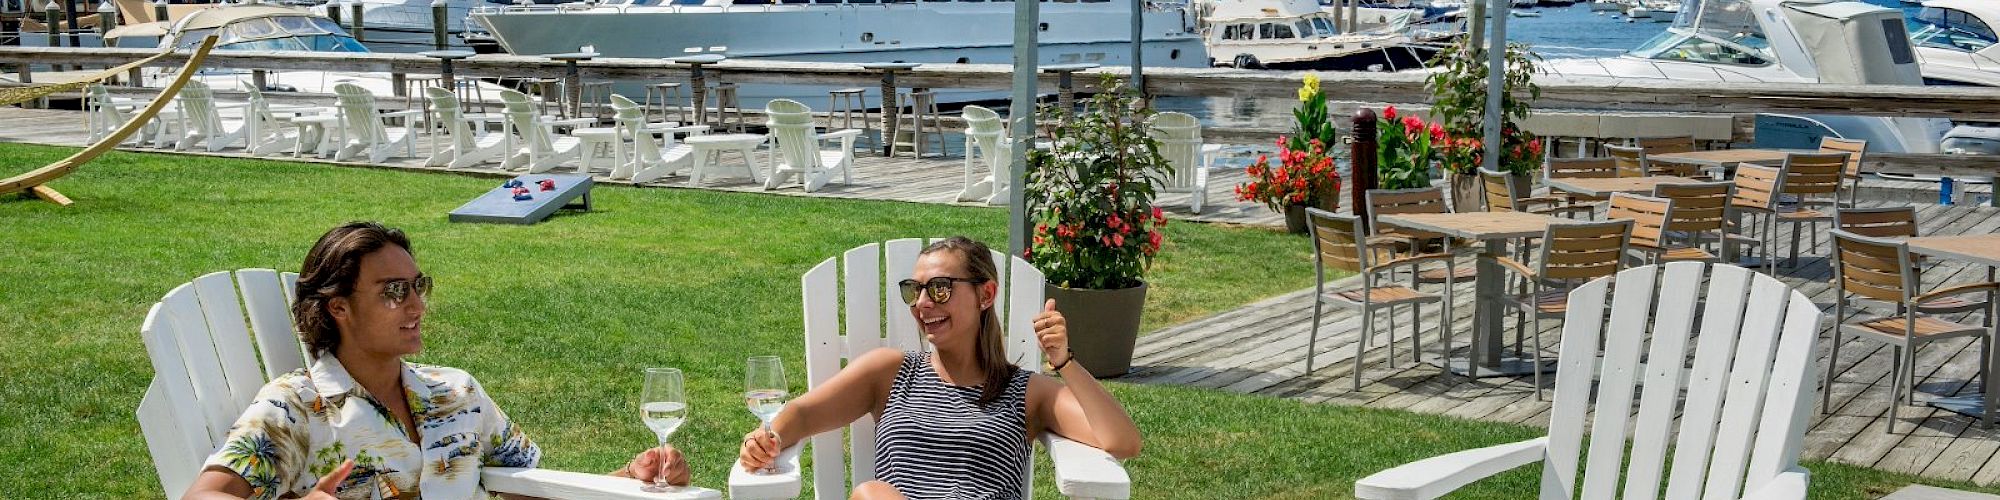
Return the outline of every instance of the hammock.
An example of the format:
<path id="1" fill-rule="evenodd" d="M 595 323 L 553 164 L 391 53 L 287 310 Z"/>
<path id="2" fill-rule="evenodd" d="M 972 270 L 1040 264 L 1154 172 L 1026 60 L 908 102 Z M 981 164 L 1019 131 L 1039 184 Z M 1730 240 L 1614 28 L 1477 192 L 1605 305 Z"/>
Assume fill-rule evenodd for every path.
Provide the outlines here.
<path id="1" fill-rule="evenodd" d="M 197 71 L 218 40 L 216 36 L 210 34 L 188 59 L 173 81 L 163 88 L 157 97 L 128 121 L 104 138 L 67 158 L 20 175 L 0 180 L 0 196 L 21 192 L 25 192 L 55 204 L 66 206 L 71 203 L 70 199 L 43 184 L 68 174 L 76 168 L 111 150 L 150 121 L 172 101 L 171 96 L 176 95 Z M 113 68 L 92 78 L 70 83 L 0 90 L 0 105 L 21 102 L 69 89 L 80 89 L 84 85 L 120 73 L 165 56 L 168 52 Z M 34 89 L 30 96 L 19 100 L 10 100 L 20 97 L 12 91 Z M 51 86 L 57 89 L 43 91 Z"/>
<path id="2" fill-rule="evenodd" d="M 105 70 L 82 79 L 66 83 L 44 84 L 30 84 L 20 87 L 0 89 L 0 106 L 9 106 L 45 97 L 56 93 L 77 91 L 89 84 L 109 79 L 158 60 L 163 57 L 171 55 L 173 51 L 165 51 L 159 54 Z"/>

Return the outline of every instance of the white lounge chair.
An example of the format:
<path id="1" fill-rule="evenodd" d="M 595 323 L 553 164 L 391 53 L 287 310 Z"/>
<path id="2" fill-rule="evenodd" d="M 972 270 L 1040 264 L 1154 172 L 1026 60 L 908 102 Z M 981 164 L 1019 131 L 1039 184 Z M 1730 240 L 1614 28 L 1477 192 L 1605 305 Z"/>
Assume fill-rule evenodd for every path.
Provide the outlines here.
<path id="1" fill-rule="evenodd" d="M 1222 146 L 1204 144 L 1201 133 L 1201 126 L 1196 118 L 1188 114 L 1176 112 L 1162 112 L 1151 118 L 1152 137 L 1159 142 L 1160 153 L 1167 159 L 1173 170 L 1172 175 L 1166 175 L 1162 172 L 1154 172 L 1164 178 L 1161 192 L 1182 192 L 1191 193 L 1190 211 L 1199 214 L 1206 201 L 1209 172 L 1216 154 L 1220 152 Z"/>
<path id="2" fill-rule="evenodd" d="M 503 89 L 498 92 L 503 103 L 506 127 L 521 138 L 524 144 L 503 163 L 502 168 L 511 170 L 525 165 L 529 173 L 540 173 L 548 171 L 569 160 L 580 160 L 582 139 L 572 136 L 557 137 L 553 129 L 563 126 L 581 126 L 594 121 L 590 119 L 550 120 L 539 115 L 537 105 L 530 97 L 517 91 Z"/>
<path id="3" fill-rule="evenodd" d="M 382 163 L 392 156 L 394 150 L 400 145 L 406 150 L 403 156 L 416 157 L 414 138 L 418 129 L 412 127 L 389 127 L 387 121 L 392 118 L 403 118 L 406 124 L 413 117 L 422 116 L 422 110 L 408 110 L 380 113 L 373 94 L 365 88 L 349 83 L 342 83 L 335 86 L 335 92 L 339 103 L 346 143 L 335 153 L 334 161 L 346 161 L 365 152 L 370 163 Z"/>
<path id="4" fill-rule="evenodd" d="M 254 87 L 248 88 L 248 107 L 246 112 L 245 141 L 247 152 L 255 157 L 309 147 L 308 142 L 315 143 L 319 137 L 309 137 L 302 126 L 295 121 L 298 116 L 319 113 L 336 113 L 333 108 L 309 108 L 287 107 L 285 113 L 275 112 L 263 93 Z M 313 109 L 313 112 L 299 112 L 300 109 Z"/>
<path id="5" fill-rule="evenodd" d="M 86 86 L 85 94 L 86 127 L 89 133 L 87 143 L 93 144 L 108 136 L 133 117 L 131 112 L 145 105 L 147 101 L 143 99 L 119 98 L 112 96 L 105 85 L 94 83 Z M 151 136 L 159 129 L 159 125 L 155 122 L 143 126 L 139 132 L 126 139 L 126 143 L 143 144 L 151 140 Z"/>
<path id="6" fill-rule="evenodd" d="M 912 270 L 925 243 L 922 239 L 898 239 L 879 244 L 866 244 L 820 262 L 802 277 L 808 388 L 817 387 L 832 378 L 850 358 L 879 347 L 913 350 L 925 349 L 914 318 L 892 306 L 885 317 L 880 301 Z M 856 484 L 874 479 L 875 421 L 867 415 L 849 425 L 846 441 L 838 431 L 820 434 L 781 453 L 775 474 L 747 473 L 739 461 L 730 468 L 729 497 L 740 499 L 794 498 L 802 491 L 799 455 L 808 442 L 813 449 L 813 486 L 819 498 L 846 498 L 850 479 Z M 1007 356 L 1025 370 L 1039 370 L 1044 363 L 1031 326 L 1043 303 L 1045 278 L 1041 271 L 1023 259 L 994 250 L 993 256 L 1002 274 L 994 308 L 1004 312 Z M 1045 431 L 1039 437 L 1054 461 L 1055 481 L 1060 492 L 1072 498 L 1124 499 L 1130 496 L 1130 478 L 1121 464 L 1105 452 Z M 1021 479 L 1031 498 L 1032 469 Z"/>
<path id="7" fill-rule="evenodd" d="M 675 122 L 646 122 L 646 107 L 618 94 L 612 94 L 610 98 L 618 126 L 624 139 L 630 139 L 632 153 L 629 158 L 621 158 L 611 174 L 614 179 L 632 178 L 635 182 L 648 182 L 689 167 L 693 148 L 677 142 L 676 135 L 698 136 L 706 134 L 711 128 L 705 125 L 681 125 Z"/>
<path id="8" fill-rule="evenodd" d="M 139 403 L 137 417 L 164 492 L 173 497 L 187 490 L 197 477 L 207 456 L 221 445 L 231 424 L 252 401 L 260 387 L 273 377 L 307 366 L 289 315 L 290 299 L 296 286 L 297 274 L 264 269 L 245 269 L 233 273 L 225 271 L 203 275 L 168 292 L 147 314 L 140 331 L 155 375 Z M 543 469 L 484 468 L 480 484 L 491 492 L 550 498 L 653 499 L 672 498 L 720 498 L 719 491 L 700 489 L 674 494 L 643 493 L 639 480 Z"/>
<path id="9" fill-rule="evenodd" d="M 468 122 L 457 94 L 450 89 L 438 87 L 426 87 L 425 91 L 438 128 L 442 130 L 444 137 L 432 141 L 433 155 L 425 161 L 425 166 L 444 166 L 448 168 L 466 168 L 491 160 L 499 158 L 508 151 L 509 136 L 506 132 L 481 134 Z"/>
<path id="10" fill-rule="evenodd" d="M 863 132 L 858 129 L 846 129 L 825 134 L 816 133 L 816 127 L 809 107 L 794 100 L 778 99 L 769 102 L 766 107 L 768 127 L 777 151 L 771 157 L 772 167 L 765 180 L 764 189 L 774 189 L 790 176 L 798 175 L 806 192 L 815 191 L 830 182 L 834 174 L 841 174 L 843 183 L 851 184 L 855 139 Z M 822 141 L 839 140 L 838 150 L 822 150 Z"/>
<path id="11" fill-rule="evenodd" d="M 220 110 L 226 108 L 249 108 L 249 102 L 224 103 L 217 100 L 212 90 L 203 82 L 191 80 L 181 90 L 177 98 L 182 116 L 186 126 L 181 139 L 176 142 L 176 149 L 185 151 L 199 146 L 211 152 L 216 152 L 246 140 L 250 125 L 247 110 L 243 120 L 224 120 Z"/>
<path id="12" fill-rule="evenodd" d="M 1011 159 L 1005 150 L 1006 132 L 1004 121 L 992 110 L 983 106 L 969 105 L 962 109 L 961 115 L 966 123 L 965 135 L 964 187 L 956 200 L 962 202 L 989 202 L 996 197 L 996 183 L 1004 183 L 1005 176 L 1003 165 L 1009 164 Z M 982 164 L 987 167 L 987 174 L 983 177 L 978 176 L 977 167 Z M 1004 204 L 1004 196 L 999 196 L 1000 204 Z M 1004 194 L 1004 186 L 1000 191 Z"/>
<path id="13" fill-rule="evenodd" d="M 1579 286 L 1569 294 L 1548 436 L 1426 459 L 1373 474 L 1355 483 L 1355 496 L 1366 499 L 1426 499 L 1439 497 L 1470 483 L 1527 464 L 1542 462 L 1542 498 L 1801 499 L 1806 497 L 1808 472 L 1797 464 L 1815 389 L 1813 371 L 1821 312 L 1811 299 L 1775 278 L 1732 265 L 1680 262 L 1637 267 Z M 1591 437 L 1585 451 L 1583 437 L 1587 427 Z"/>

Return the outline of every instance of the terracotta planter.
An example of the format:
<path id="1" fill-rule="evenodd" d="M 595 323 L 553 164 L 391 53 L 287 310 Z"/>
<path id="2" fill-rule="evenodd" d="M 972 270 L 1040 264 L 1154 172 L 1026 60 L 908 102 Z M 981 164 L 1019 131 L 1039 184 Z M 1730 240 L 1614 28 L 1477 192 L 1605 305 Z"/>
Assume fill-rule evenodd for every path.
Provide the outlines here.
<path id="1" fill-rule="evenodd" d="M 1076 357 L 1074 362 L 1081 363 L 1095 378 L 1120 377 L 1129 371 L 1148 286 L 1143 282 L 1137 287 L 1107 290 L 1063 288 L 1052 284 L 1045 287 L 1047 296 L 1055 300 L 1057 309 L 1066 319 L 1070 346 Z"/>

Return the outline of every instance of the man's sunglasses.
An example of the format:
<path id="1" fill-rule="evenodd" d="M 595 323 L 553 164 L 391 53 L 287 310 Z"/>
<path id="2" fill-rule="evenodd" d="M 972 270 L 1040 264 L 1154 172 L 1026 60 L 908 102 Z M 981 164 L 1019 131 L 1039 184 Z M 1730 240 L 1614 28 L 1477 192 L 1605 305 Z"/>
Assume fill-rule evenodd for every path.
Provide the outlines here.
<path id="1" fill-rule="evenodd" d="M 430 276 L 420 275 L 413 279 L 384 282 L 381 294 L 387 306 L 392 309 L 400 308 L 409 299 L 413 296 L 426 301 L 434 283 Z"/>
<path id="2" fill-rule="evenodd" d="M 965 278 L 937 277 L 924 282 L 920 282 L 914 279 L 906 279 L 899 282 L 902 299 L 909 305 L 915 305 L 918 300 L 920 291 L 927 291 L 933 302 L 939 304 L 947 303 L 951 298 L 955 283 L 962 282 L 977 285 L 985 283 L 988 279 L 978 278 Z"/>

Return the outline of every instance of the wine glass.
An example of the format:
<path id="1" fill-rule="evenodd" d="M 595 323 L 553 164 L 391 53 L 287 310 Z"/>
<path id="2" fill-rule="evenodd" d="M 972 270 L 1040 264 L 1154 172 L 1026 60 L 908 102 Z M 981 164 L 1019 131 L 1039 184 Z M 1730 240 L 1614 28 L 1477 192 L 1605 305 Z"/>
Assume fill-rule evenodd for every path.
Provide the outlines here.
<path id="1" fill-rule="evenodd" d="M 684 422 L 687 412 L 687 400 L 685 396 L 682 371 L 672 368 L 646 368 L 645 381 L 640 403 L 643 423 L 655 433 L 662 449 L 668 444 L 668 439 Z M 666 463 L 662 460 L 660 473 L 652 483 L 644 488 L 647 492 L 665 492 L 678 491 L 679 487 L 668 485 L 664 474 Z"/>
<path id="2" fill-rule="evenodd" d="M 745 396 L 748 409 L 759 418 L 763 427 L 768 431 L 772 421 L 782 410 L 789 393 L 783 366 L 778 356 L 754 356 L 748 358 Z M 775 472 L 775 466 L 766 466 L 764 472 Z"/>

